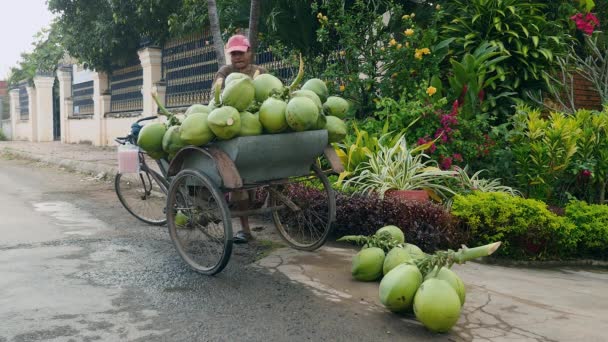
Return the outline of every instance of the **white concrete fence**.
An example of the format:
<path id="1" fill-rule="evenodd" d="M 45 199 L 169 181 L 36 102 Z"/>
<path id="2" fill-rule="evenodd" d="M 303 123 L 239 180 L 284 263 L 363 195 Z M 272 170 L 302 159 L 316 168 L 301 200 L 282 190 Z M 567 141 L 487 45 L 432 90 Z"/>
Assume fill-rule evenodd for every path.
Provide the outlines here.
<path id="1" fill-rule="evenodd" d="M 64 68 L 59 68 L 56 75 L 59 82 L 59 119 L 61 142 L 66 143 L 88 143 L 98 146 L 104 146 L 115 145 L 114 137 L 127 135 L 133 122 L 140 117 L 155 115 L 159 109 L 150 94 L 154 91 L 158 93 L 160 101 L 164 104 L 165 94 L 165 87 L 160 84 L 162 73 L 162 54 L 160 48 L 148 47 L 138 51 L 139 58 L 143 71 L 143 84 L 141 88 L 143 103 L 143 109 L 138 116 L 116 117 L 106 115 L 110 112 L 111 98 L 108 92 L 109 86 L 109 79 L 107 74 L 100 72 L 92 72 L 93 90 L 93 115 L 75 115 L 72 96 L 72 89 L 74 73 Z M 27 86 L 29 115 L 21 115 L 19 96 L 19 89 L 10 89 L 10 121 L 3 123 L 11 126 L 6 130 L 11 132 L 12 140 L 22 140 L 36 142 L 54 141 L 53 128 L 53 84 L 55 80 L 54 76 L 40 76 L 34 77 L 33 86 Z"/>

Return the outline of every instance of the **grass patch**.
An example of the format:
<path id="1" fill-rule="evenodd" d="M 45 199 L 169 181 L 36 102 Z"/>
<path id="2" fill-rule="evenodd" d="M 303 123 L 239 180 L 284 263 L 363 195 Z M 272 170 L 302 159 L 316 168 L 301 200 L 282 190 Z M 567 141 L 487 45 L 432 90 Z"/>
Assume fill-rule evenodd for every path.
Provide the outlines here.
<path id="1" fill-rule="evenodd" d="M 259 250 L 257 251 L 255 260 L 256 262 L 268 256 L 274 251 L 278 249 L 286 247 L 286 245 L 285 244 L 276 242 L 269 240 L 257 239 L 259 240 L 255 240 L 256 246 Z"/>

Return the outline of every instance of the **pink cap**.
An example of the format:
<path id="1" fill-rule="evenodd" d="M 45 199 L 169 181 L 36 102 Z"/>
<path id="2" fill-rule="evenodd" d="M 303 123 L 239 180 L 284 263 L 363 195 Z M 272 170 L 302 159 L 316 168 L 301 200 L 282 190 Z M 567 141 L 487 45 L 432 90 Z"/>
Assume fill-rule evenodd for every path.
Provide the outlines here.
<path id="1" fill-rule="evenodd" d="M 227 52 L 230 53 L 234 51 L 240 51 L 245 52 L 249 49 L 250 45 L 249 41 L 245 36 L 241 35 L 235 35 L 231 37 L 230 37 L 226 45 Z"/>

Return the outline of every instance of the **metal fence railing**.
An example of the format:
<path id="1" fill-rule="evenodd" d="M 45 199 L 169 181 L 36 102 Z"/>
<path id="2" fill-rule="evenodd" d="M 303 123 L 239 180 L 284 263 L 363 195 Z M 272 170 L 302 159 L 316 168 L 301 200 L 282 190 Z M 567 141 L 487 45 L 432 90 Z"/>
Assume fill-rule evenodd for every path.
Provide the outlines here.
<path id="1" fill-rule="evenodd" d="M 143 96 L 141 92 L 141 88 L 143 84 L 143 73 L 141 64 L 139 59 L 135 59 L 125 67 L 113 71 L 110 77 L 111 109 L 111 113 L 141 111 L 143 108 Z"/>
<path id="2" fill-rule="evenodd" d="M 72 85 L 74 86 L 72 88 L 73 112 L 73 116 L 86 115 L 94 115 L 93 94 L 94 90 L 93 81 L 88 81 Z"/>
<path id="3" fill-rule="evenodd" d="M 207 103 L 211 100 L 212 94 L 211 88 L 214 77 L 219 67 L 216 56 L 211 35 L 206 32 L 179 39 L 172 39 L 163 46 L 162 57 L 163 78 L 167 83 L 166 96 L 166 105 L 170 108 L 186 107 L 195 103 Z M 264 51 L 255 55 L 255 63 L 266 68 L 269 72 L 278 77 L 286 84 L 292 80 L 297 74 L 297 67 L 288 62 L 277 57 L 271 51 Z"/>
<path id="4" fill-rule="evenodd" d="M 207 33 L 202 33 L 179 39 L 174 39 L 166 43 L 163 48 L 162 55 L 163 79 L 167 82 L 166 97 L 166 105 L 169 107 L 181 107 L 188 106 L 195 103 L 208 103 L 211 96 L 211 89 L 214 76 L 218 69 L 218 66 L 211 36 Z"/>
<path id="5" fill-rule="evenodd" d="M 25 83 L 20 83 L 19 86 L 19 105 L 20 119 L 23 120 L 29 120 L 29 99 Z"/>

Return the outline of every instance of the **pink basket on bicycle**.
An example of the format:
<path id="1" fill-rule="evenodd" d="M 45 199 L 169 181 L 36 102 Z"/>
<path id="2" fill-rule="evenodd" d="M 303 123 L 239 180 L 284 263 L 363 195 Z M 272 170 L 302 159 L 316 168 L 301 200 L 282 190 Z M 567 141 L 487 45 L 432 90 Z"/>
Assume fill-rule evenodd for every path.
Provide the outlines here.
<path id="1" fill-rule="evenodd" d="M 140 171 L 139 156 L 139 149 L 137 146 L 127 143 L 118 147 L 118 172 L 122 174 L 129 173 L 137 173 Z"/>

